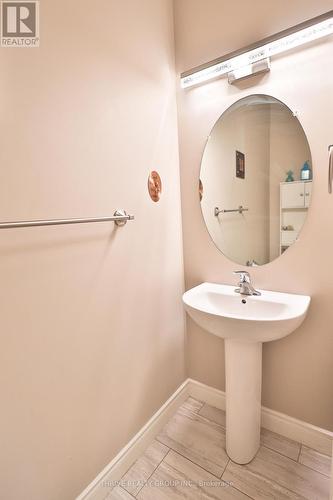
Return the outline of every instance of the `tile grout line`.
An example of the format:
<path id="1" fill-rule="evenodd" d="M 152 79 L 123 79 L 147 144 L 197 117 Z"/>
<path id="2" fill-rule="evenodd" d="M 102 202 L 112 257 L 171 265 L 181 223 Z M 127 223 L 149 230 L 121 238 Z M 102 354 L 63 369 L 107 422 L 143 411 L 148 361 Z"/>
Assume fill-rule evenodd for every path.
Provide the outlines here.
<path id="1" fill-rule="evenodd" d="M 212 422 L 212 423 L 220 426 L 226 429 L 226 425 L 222 424 L 219 423 L 205 415 L 200 414 L 200 412 L 203 408 L 205 406 L 207 405 L 216 410 L 220 411 L 224 413 L 227 413 L 223 410 L 220 410 L 220 409 L 206 403 L 204 403 L 203 407 L 200 409 L 198 413 L 202 418 L 204 418 L 210 422 Z"/>
<path id="2" fill-rule="evenodd" d="M 169 445 L 167 445 L 162 441 L 158 438 L 160 437 L 158 435 L 155 439 L 160 443 L 168 447 L 173 451 L 177 453 L 195 465 L 206 471 L 208 473 L 212 475 L 217 479 L 221 479 L 221 476 L 219 476 L 206 469 L 206 468 L 201 465 L 198 464 L 191 459 L 187 456 L 186 456 L 178 450 L 177 450 Z M 202 407 L 197 412 L 193 412 L 195 416 L 196 415 L 199 416 L 204 419 L 218 427 L 223 429 L 225 435 L 225 427 L 224 427 L 217 423 L 203 416 L 199 413 L 206 403 L 203 403 Z M 220 468 L 223 468 L 220 465 L 212 461 L 210 462 Z M 184 417 L 190 420 L 193 420 L 188 415 L 184 414 L 183 415 Z M 201 403 L 201 401 L 196 400 L 193 398 L 196 401 Z M 223 449 L 225 450 L 224 446 Z M 229 461 L 229 456 L 228 459 Z"/>
<path id="3" fill-rule="evenodd" d="M 181 456 L 192 463 L 193 464 L 201 469 L 206 472 L 218 479 L 223 481 L 222 478 L 223 475 L 227 467 L 227 466 L 231 460 L 229 457 L 228 460 L 221 477 L 219 477 L 209 471 L 208 471 L 203 467 L 197 464 L 188 458 L 184 456 L 180 453 L 179 452 L 172 449 L 173 452 Z M 232 484 L 228 485 L 228 487 L 230 487 L 238 491 L 252 500 L 255 500 L 247 494 L 243 492 L 237 488 Z"/>
<path id="4" fill-rule="evenodd" d="M 294 494 L 298 494 L 297 492 L 279 483 L 278 481 L 268 477 L 268 476 L 261 474 L 261 477 L 270 481 L 280 487 L 281 487 L 287 491 L 292 493 Z M 233 488 L 244 494 L 253 500 L 256 500 L 251 497 L 248 494 L 238 487 L 232 485 Z M 290 458 L 285 456 L 280 454 L 281 453 L 275 452 L 277 453 L 281 456 L 285 458 Z M 234 463 L 240 467 L 244 467 L 236 463 L 229 460 L 228 464 L 230 461 L 233 463 Z M 302 464 L 298 464 L 302 466 L 304 465 Z M 222 480 L 223 478 L 223 474 L 221 478 Z M 291 460 L 295 462 L 294 460 L 290 459 Z"/>
<path id="5" fill-rule="evenodd" d="M 331 474 L 329 475 L 326 474 L 315 469 L 314 469 L 311 467 L 307 465 L 300 462 L 299 461 L 299 465 L 300 465 L 305 468 L 317 473 L 324 477 L 328 478 L 329 480 L 332 477 Z"/>
<path id="6" fill-rule="evenodd" d="M 282 485 L 278 480 L 271 478 L 268 476 L 261 473 L 261 477 L 270 481 L 274 484 L 280 487 L 281 487 L 287 491 L 297 495 L 299 495 L 300 494 L 296 491 L 292 489 L 287 486 Z M 317 473 L 323 477 L 323 478 L 330 479 L 329 477 L 304 465 L 305 464 L 298 463 L 300 466 Z M 277 453 L 281 456 L 288 459 L 288 457 L 284 457 L 284 456 L 277 452 L 274 453 Z M 238 490 L 242 493 L 247 494 L 240 489 Z M 289 460 L 291 460 L 296 463 L 295 461 L 289 458 Z M 242 468 L 244 466 L 238 465 Z"/>
<path id="7" fill-rule="evenodd" d="M 283 457 L 291 460 L 296 463 L 300 463 L 298 462 L 298 458 L 295 459 L 290 457 L 291 456 L 285 455 L 285 454 L 281 452 L 276 450 L 277 449 L 271 448 L 272 447 L 265 445 L 267 444 L 260 443 L 260 447 L 263 447 L 273 452 L 278 454 Z M 299 458 L 300 451 L 298 451 L 298 456 Z M 297 443 L 300 444 L 301 446 L 301 443 Z"/>
<path id="8" fill-rule="evenodd" d="M 257 500 L 253 497 L 251 497 L 251 496 L 240 489 L 232 484 L 229 486 L 231 487 L 242 494 L 243 495 L 244 495 L 250 499 L 251 500 Z"/>
<path id="9" fill-rule="evenodd" d="M 177 409 L 179 409 L 185 404 L 186 404 L 189 399 L 190 399 L 196 402 L 201 404 L 201 406 L 197 411 L 193 410 L 190 410 L 196 413 L 199 413 L 202 409 L 206 403 L 204 401 L 198 400 L 190 396 L 184 401 L 184 403 Z"/>
<path id="10" fill-rule="evenodd" d="M 137 497 L 146 484 L 168 455 L 172 449 L 172 451 L 174 451 L 173 449 L 166 445 L 161 441 L 159 440 L 157 435 L 157 437 L 155 437 L 155 440 L 167 448 L 169 448 L 167 452 L 164 456 L 158 463 L 151 473 L 146 479 L 144 484 L 141 487 L 136 493 L 137 494 L 133 495 L 124 488 L 121 488 L 129 494 L 134 498 L 138 498 Z M 194 410 L 190 410 L 194 413 L 199 414 L 199 412 L 203 407 L 205 403 L 201 401 L 193 399 L 197 402 L 202 404 L 201 405 L 201 406 L 196 413 Z M 129 471 L 132 467 L 133 467 L 134 463 L 125 473 L 122 477 L 124 477 Z M 143 455 L 144 457 L 144 452 L 138 459 L 139 460 Z"/>
<path id="11" fill-rule="evenodd" d="M 143 485 L 134 496 L 134 498 L 138 498 L 137 497 L 141 491 L 146 485 L 146 484 L 158 468 L 170 452 L 171 450 L 171 448 L 165 445 L 163 446 L 165 446 L 169 449 L 168 450 L 166 454 L 164 456 L 159 462 L 152 472 L 151 473 L 147 478 L 145 481 L 145 485 L 144 483 Z M 162 442 L 161 444 L 163 444 Z"/>
<path id="12" fill-rule="evenodd" d="M 194 399 L 196 402 L 201 403 L 201 406 L 197 413 L 198 413 L 202 410 L 206 403 L 202 401 L 196 400 L 193 398 L 191 399 Z"/>
<path id="13" fill-rule="evenodd" d="M 243 492 L 245 491 L 240 490 L 235 486 L 231 483 L 231 484 L 228 483 L 228 487 L 234 488 L 234 489 L 238 491 L 252 500 L 256 500 L 246 493 Z M 221 477 L 221 481 L 225 482 L 226 484 L 227 480 L 226 482 L 223 478 L 224 474 L 227 469 L 228 466 L 230 462 L 232 462 L 231 458 L 228 457 L 228 461 L 226 466 L 224 467 L 224 471 L 222 473 Z"/>
<path id="14" fill-rule="evenodd" d="M 211 424 L 213 428 L 217 428 L 220 430 L 221 428 L 224 432 L 225 435 L 226 430 L 226 426 L 216 422 L 216 421 L 210 419 L 203 415 L 202 415 L 198 412 L 191 412 L 195 415 L 199 417 L 208 423 Z M 182 413 L 180 414 L 189 419 L 195 420 L 185 413 Z"/>
<path id="15" fill-rule="evenodd" d="M 275 479 L 273 479 L 266 475 L 262 474 L 260 476 L 269 481 L 271 481 L 272 484 L 274 484 L 288 492 L 290 492 L 294 495 L 300 495 L 297 491 L 293 490 L 290 488 L 282 484 Z M 305 496 L 304 499 L 305 500 L 306 500 Z M 311 500 L 313 499 L 309 499 L 307 500 Z"/>
<path id="16" fill-rule="evenodd" d="M 213 476 L 218 479 L 222 480 L 222 476 L 219 478 L 212 473 L 208 471 L 201 466 L 197 464 L 177 451 L 176 451 L 171 448 L 162 460 L 159 465 L 165 460 L 168 454 L 172 451 L 176 454 L 182 457 L 190 462 L 194 465 L 198 467 L 202 470 Z M 243 492 L 231 484 L 228 484 L 228 487 L 230 487 L 238 491 L 247 497 L 252 500 L 255 500 L 247 494 Z M 222 474 L 223 475 L 229 462 L 231 462 L 230 461 L 229 457 L 226 465 Z"/>
<path id="17" fill-rule="evenodd" d="M 122 487 L 123 486 L 118 485 L 113 488 L 112 489 L 103 500 L 109 500 L 111 497 L 112 492 L 117 488 L 118 488 L 127 495 L 128 495 L 132 498 L 131 499 L 135 500 L 135 497 Z"/>
<path id="18" fill-rule="evenodd" d="M 250 496 L 246 493 L 245 493 L 239 489 L 231 483 L 229 484 L 228 482 L 228 487 L 232 487 L 234 489 L 238 491 L 249 498 L 249 499 L 254 500 L 255 500 L 254 498 Z M 228 457 L 228 461 L 225 467 L 220 479 L 224 482 L 227 483 L 223 478 L 223 476 L 226 471 L 227 467 L 232 460 L 229 458 Z"/>
<path id="19" fill-rule="evenodd" d="M 179 451 L 171 447 L 170 450 L 176 453 L 196 466 L 201 468 L 201 469 L 215 477 L 217 479 L 221 479 L 221 477 L 215 474 L 208 470 L 204 467 L 195 462 L 190 458 Z M 212 463 L 218 467 L 222 468 L 221 466 L 212 462 Z M 162 444 L 165 444 L 161 441 L 158 441 Z"/>
<path id="20" fill-rule="evenodd" d="M 302 442 L 301 444 L 300 442 L 300 447 L 297 459 L 297 462 L 300 463 L 300 458 L 303 446 Z"/>
<path id="21" fill-rule="evenodd" d="M 284 458 L 288 459 L 296 463 L 298 463 L 301 465 L 304 465 L 298 462 L 298 460 L 290 457 L 273 448 L 271 448 L 268 446 L 261 443 L 260 446 L 261 447 L 263 447 L 279 455 Z"/>
<path id="22" fill-rule="evenodd" d="M 128 495 L 130 495 L 131 498 L 133 498 L 133 500 L 135 500 L 135 496 L 134 496 L 122 487 L 120 486 L 118 487 Z"/>
<path id="23" fill-rule="evenodd" d="M 320 472 L 315 469 L 314 469 L 308 465 L 305 464 L 301 462 L 300 461 L 301 453 L 304 446 L 306 446 L 301 443 L 301 447 L 299 453 L 298 458 L 297 460 L 299 464 L 304 466 L 310 469 L 320 473 L 326 476 L 326 474 Z M 320 451 L 313 448 L 307 447 L 309 449 L 325 457 L 331 462 L 333 461 L 333 457 L 331 457 L 331 456 L 321 452 Z M 331 477 L 331 474 L 327 476 L 327 477 Z"/>
<path id="24" fill-rule="evenodd" d="M 299 455 L 297 460 L 295 460 L 287 456 L 286 456 L 279 452 L 264 445 L 260 445 L 268 449 L 273 452 L 278 454 L 283 457 L 293 461 L 294 462 L 305 468 L 315 472 L 325 477 L 331 478 L 331 475 L 327 475 L 324 473 L 312 468 L 312 467 L 309 466 L 300 462 L 299 461 L 300 456 L 301 454 L 301 450 L 303 446 L 302 442 L 298 444 L 302 445 L 300 447 Z M 316 451 L 318 450 L 313 450 Z"/>
<path id="25" fill-rule="evenodd" d="M 298 495 L 300 494 L 296 491 L 292 489 L 287 486 L 285 486 L 279 482 L 278 481 L 278 480 L 268 476 L 266 474 L 260 473 L 262 474 L 259 473 L 260 476 L 266 480 L 270 481 L 274 486 L 274 484 L 277 486 L 283 489 L 288 492 Z M 240 489 L 239 489 L 240 492 L 245 494 L 247 494 Z M 298 464 L 302 466 L 304 464 Z M 242 467 L 244 466 L 239 466 Z M 304 499 L 305 500 L 305 496 Z"/>
<path id="26" fill-rule="evenodd" d="M 220 479 L 222 479 L 228 465 L 230 461 L 230 459 L 228 456 L 228 460 L 220 477 Z"/>
<path id="27" fill-rule="evenodd" d="M 152 476 L 167 456 L 171 450 L 171 448 L 170 447 L 166 445 L 155 437 L 155 440 L 167 448 L 169 448 L 167 452 L 164 456 L 158 463 L 151 473 L 147 478 L 145 481 L 145 485 L 144 483 L 134 496 L 125 488 L 121 488 L 129 494 L 134 498 L 138 498 L 137 497 L 142 489 L 143 489 L 147 482 Z M 135 461 L 123 475 L 122 478 L 126 475 L 139 459 L 143 457 L 149 446 L 148 446 L 144 453 Z M 202 405 L 198 411 L 193 413 L 199 413 L 199 412 L 203 407 L 205 403 L 201 401 L 191 398 Z"/>

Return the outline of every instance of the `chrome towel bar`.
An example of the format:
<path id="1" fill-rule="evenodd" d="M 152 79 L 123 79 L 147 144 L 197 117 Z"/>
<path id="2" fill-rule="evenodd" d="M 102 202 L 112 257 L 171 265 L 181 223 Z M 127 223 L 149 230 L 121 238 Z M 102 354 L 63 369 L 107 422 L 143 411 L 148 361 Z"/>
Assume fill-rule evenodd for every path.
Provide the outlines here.
<path id="1" fill-rule="evenodd" d="M 249 210 L 248 208 L 244 208 L 243 206 L 240 206 L 236 209 L 221 209 L 221 210 L 217 207 L 216 206 L 214 210 L 214 214 L 216 217 L 221 213 L 226 213 L 237 212 L 240 214 Z"/>
<path id="2" fill-rule="evenodd" d="M 332 190 L 333 174 L 333 145 L 329 145 L 331 146 L 328 146 L 329 156 L 328 178 L 328 190 L 329 194 L 332 194 Z"/>
<path id="3" fill-rule="evenodd" d="M 21 228 L 40 226 L 65 225 L 70 224 L 78 224 L 96 222 L 114 222 L 118 226 L 124 226 L 128 220 L 134 220 L 134 215 L 129 215 L 123 210 L 116 210 L 113 216 L 107 217 L 85 218 L 60 219 L 42 220 L 25 221 L 7 222 L 0 222 L 0 229 Z"/>

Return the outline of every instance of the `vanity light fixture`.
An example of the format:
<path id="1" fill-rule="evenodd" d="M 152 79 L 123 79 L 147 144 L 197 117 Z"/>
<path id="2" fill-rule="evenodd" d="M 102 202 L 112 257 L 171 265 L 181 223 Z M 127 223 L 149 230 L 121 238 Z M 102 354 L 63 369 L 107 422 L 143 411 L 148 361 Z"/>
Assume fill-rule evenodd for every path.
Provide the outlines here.
<path id="1" fill-rule="evenodd" d="M 229 79 L 229 83 L 265 71 L 269 71 L 269 58 L 295 48 L 333 33 L 333 9 L 331 11 L 290 28 L 243 48 L 188 71 L 181 74 L 181 84 L 182 88 L 187 88 L 227 74 Z"/>

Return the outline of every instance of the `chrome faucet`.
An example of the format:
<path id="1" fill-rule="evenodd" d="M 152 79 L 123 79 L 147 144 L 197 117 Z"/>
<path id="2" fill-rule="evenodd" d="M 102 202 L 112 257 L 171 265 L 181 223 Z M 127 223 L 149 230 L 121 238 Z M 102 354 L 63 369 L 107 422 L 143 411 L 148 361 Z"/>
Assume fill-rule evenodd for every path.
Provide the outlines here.
<path id="1" fill-rule="evenodd" d="M 243 295 L 250 295 L 259 296 L 262 294 L 254 288 L 251 282 L 250 274 L 246 271 L 236 271 L 233 273 L 239 275 L 239 288 L 236 288 L 234 291 Z"/>

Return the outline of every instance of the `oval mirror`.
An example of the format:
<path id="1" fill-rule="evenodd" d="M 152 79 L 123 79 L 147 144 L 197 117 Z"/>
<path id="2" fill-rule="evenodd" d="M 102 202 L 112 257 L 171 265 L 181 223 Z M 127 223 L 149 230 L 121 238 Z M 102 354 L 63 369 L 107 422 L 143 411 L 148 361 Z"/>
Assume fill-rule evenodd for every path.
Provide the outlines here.
<path id="1" fill-rule="evenodd" d="M 236 263 L 251 266 L 266 264 L 277 258 L 297 240 L 306 217 L 311 198 L 312 178 L 312 166 L 310 149 L 306 136 L 298 119 L 284 103 L 268 95 L 252 95 L 238 101 L 224 112 L 214 126 L 208 139 L 203 155 L 199 182 L 202 213 L 209 233 L 214 242 L 224 255 Z"/>

